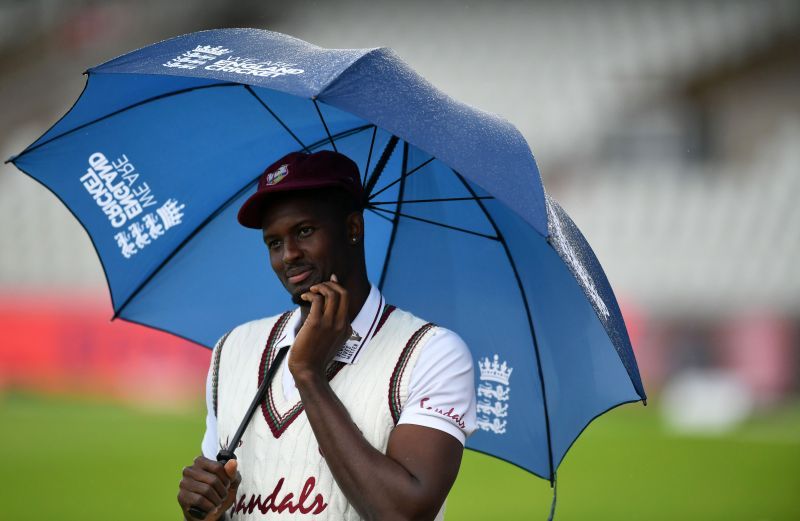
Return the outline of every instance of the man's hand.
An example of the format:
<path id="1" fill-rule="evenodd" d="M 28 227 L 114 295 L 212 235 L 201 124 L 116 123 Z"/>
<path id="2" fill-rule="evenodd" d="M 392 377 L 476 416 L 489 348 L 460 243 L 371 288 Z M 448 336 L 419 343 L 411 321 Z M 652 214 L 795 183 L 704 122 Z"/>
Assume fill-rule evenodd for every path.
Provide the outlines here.
<path id="1" fill-rule="evenodd" d="M 301 295 L 302 299 L 311 303 L 310 310 L 296 337 L 289 355 L 288 366 L 293 375 L 307 374 L 324 375 L 327 366 L 352 333 L 348 317 L 349 302 L 347 290 L 339 284 L 335 273 L 328 282 L 323 282 L 310 287 L 308 292 Z"/>
<path id="2" fill-rule="evenodd" d="M 208 512 L 205 521 L 216 521 L 223 518 L 226 510 L 233 505 L 241 479 L 241 475 L 237 470 L 237 460 L 230 460 L 224 464 L 206 458 L 199 455 L 194 461 L 192 465 L 183 469 L 183 477 L 179 486 L 178 501 L 183 511 L 186 520 L 193 521 L 197 518 L 191 516 L 188 512 L 190 508 L 195 507 Z"/>

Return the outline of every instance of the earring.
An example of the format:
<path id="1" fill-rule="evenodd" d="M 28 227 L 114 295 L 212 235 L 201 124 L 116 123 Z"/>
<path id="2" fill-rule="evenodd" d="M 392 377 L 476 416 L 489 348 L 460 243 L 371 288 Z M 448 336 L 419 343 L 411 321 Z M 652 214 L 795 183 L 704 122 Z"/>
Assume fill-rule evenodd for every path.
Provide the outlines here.
<path id="1" fill-rule="evenodd" d="M 356 243 L 357 241 L 357 237 L 351 237 L 351 241 L 352 243 Z"/>

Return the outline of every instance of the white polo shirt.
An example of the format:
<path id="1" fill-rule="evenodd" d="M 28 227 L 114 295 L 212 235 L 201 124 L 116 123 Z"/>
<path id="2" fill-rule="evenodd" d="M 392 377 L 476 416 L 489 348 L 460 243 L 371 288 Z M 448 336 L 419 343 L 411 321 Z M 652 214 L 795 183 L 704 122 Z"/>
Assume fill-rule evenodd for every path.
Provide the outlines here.
<path id="1" fill-rule="evenodd" d="M 455 332 L 439 327 L 440 331 L 423 346 L 416 364 L 412 371 L 407 400 L 399 418 L 398 424 L 416 424 L 447 432 L 464 444 L 467 438 L 476 428 L 476 396 L 474 382 L 472 357 L 467 346 Z M 364 304 L 351 325 L 354 333 L 337 356 L 337 360 L 347 363 L 357 363 L 361 353 L 368 348 L 385 302 L 378 288 L 373 285 Z M 212 372 L 210 368 L 206 383 L 206 394 L 207 408 L 206 429 L 202 443 L 203 456 L 214 460 L 218 451 L 217 421 L 213 406 L 212 389 Z M 285 330 L 285 337 L 279 342 L 278 347 L 293 345 L 300 321 L 300 308 L 296 307 Z M 283 390 L 288 398 L 296 398 L 298 394 L 293 377 L 288 369 L 288 356 L 284 359 Z"/>

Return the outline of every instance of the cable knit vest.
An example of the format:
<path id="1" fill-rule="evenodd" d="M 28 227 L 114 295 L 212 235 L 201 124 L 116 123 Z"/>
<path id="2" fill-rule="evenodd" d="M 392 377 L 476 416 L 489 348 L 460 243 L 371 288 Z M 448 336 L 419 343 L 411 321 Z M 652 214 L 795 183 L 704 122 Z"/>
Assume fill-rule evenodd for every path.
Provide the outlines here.
<path id="1" fill-rule="evenodd" d="M 266 397 L 247 428 L 236 452 L 242 477 L 236 501 L 229 513 L 235 520 L 266 519 L 357 520 L 361 518 L 337 485 L 323 457 L 299 399 L 288 401 L 283 394 L 282 366 L 276 374 Z M 370 444 L 385 454 L 390 434 L 407 399 L 410 376 L 422 346 L 436 333 L 437 328 L 407 312 L 387 305 L 383 311 L 377 332 L 356 363 L 351 366 L 335 362 L 328 371 L 330 385 Z M 213 398 L 218 420 L 218 435 L 221 448 L 233 436 L 266 371 L 276 354 L 290 315 L 288 311 L 282 315 L 253 321 L 238 326 L 218 343 L 213 354 Z M 435 519 L 443 519 L 444 505 Z"/>

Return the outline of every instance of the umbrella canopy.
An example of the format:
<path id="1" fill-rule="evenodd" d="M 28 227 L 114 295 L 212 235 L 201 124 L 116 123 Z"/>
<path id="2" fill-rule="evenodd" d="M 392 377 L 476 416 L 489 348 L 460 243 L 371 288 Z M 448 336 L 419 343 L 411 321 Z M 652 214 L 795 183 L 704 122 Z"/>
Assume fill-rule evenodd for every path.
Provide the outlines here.
<path id="1" fill-rule="evenodd" d="M 504 459 L 549 480 L 572 443 L 592 419 L 618 404 L 645 399 L 634 355 L 615 297 L 593 252 L 566 213 L 545 194 L 532 153 L 517 128 L 500 118 L 455 101 L 425 81 L 388 49 L 327 50 L 282 34 L 253 29 L 225 29 L 194 33 L 151 45 L 90 69 L 85 90 L 70 111 L 40 138 L 11 161 L 56 194 L 88 231 L 104 268 L 116 317 L 164 330 L 209 347 L 234 325 L 291 308 L 289 297 L 269 268 L 268 256 L 258 232 L 241 227 L 235 219 L 239 206 L 253 192 L 263 168 L 292 150 L 334 149 L 351 157 L 359 166 L 371 199 L 365 215 L 368 272 L 389 302 L 461 334 L 475 358 L 479 430 L 468 440 L 467 447 Z"/>

